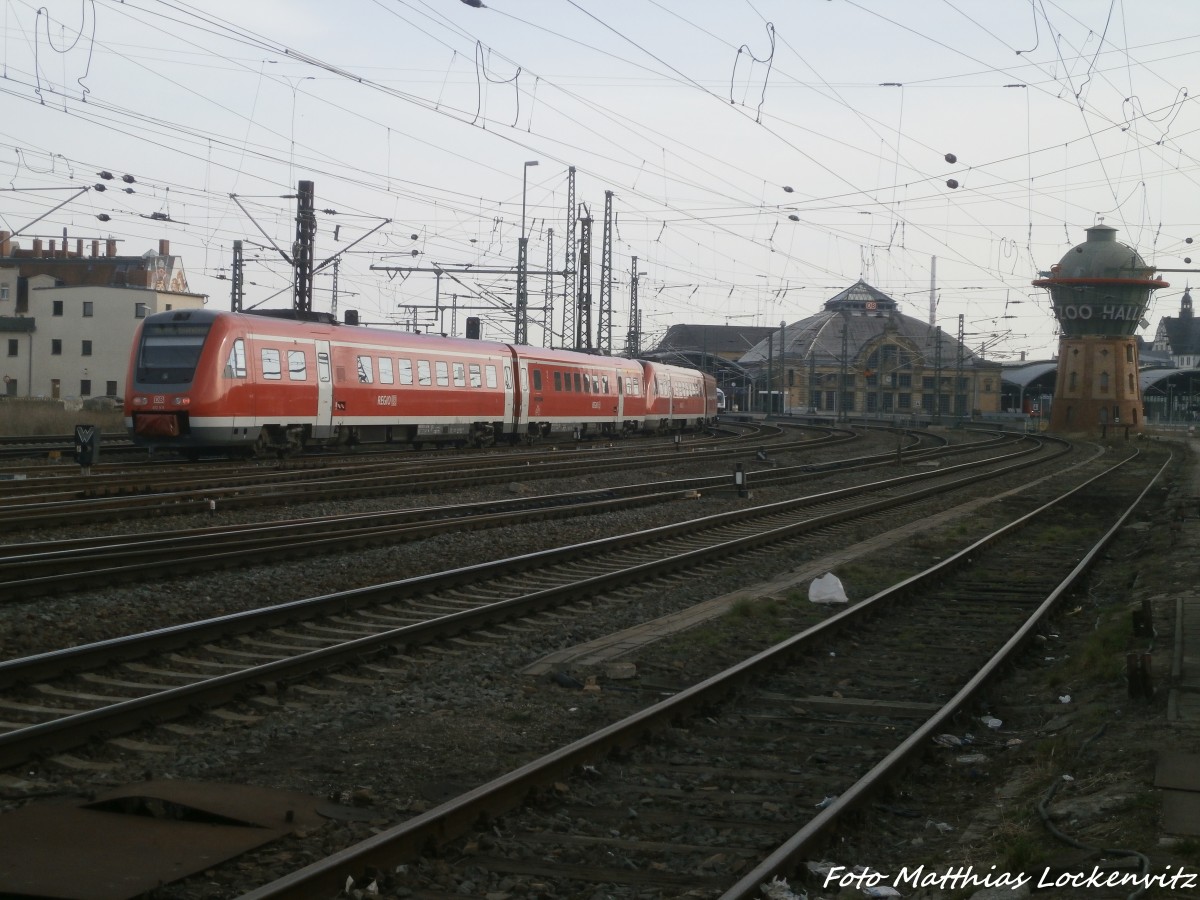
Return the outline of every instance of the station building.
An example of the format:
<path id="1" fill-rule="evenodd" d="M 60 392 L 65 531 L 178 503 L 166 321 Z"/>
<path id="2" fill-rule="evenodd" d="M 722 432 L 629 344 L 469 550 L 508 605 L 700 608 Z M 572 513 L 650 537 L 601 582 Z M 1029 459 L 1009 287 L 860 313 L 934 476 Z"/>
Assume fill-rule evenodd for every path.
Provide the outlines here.
<path id="1" fill-rule="evenodd" d="M 206 297 L 190 292 L 180 257 L 171 255 L 167 240 L 159 241 L 158 249 L 138 256 L 118 255 L 116 240 L 101 241 L 92 239 L 87 256 L 81 239 L 70 249 L 67 242 L 33 240 L 31 249 L 23 250 L 6 232 L 0 232 L 0 374 L 3 378 L 0 394 L 10 398 L 47 399 L 78 403 L 97 397 L 111 398 L 114 405 L 123 394 L 130 349 L 139 320 L 157 311 L 202 308 Z"/>
<path id="2" fill-rule="evenodd" d="M 1000 412 L 1001 365 L 972 352 L 959 338 L 960 326 L 952 333 L 900 312 L 896 300 L 861 280 L 825 301 L 822 312 L 791 324 L 784 322 L 738 360 L 750 379 L 745 391 L 737 390 L 743 404 L 774 412 L 876 417 L 917 416 L 927 419 L 963 418 Z"/>

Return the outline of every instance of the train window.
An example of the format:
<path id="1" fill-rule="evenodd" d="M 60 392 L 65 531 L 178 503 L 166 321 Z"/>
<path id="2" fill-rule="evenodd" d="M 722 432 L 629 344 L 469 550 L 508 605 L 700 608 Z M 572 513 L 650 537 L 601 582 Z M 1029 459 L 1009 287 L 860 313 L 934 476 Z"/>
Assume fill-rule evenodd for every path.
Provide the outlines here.
<path id="1" fill-rule="evenodd" d="M 369 384 L 373 382 L 373 371 L 372 358 L 369 356 L 361 355 L 357 357 L 357 371 L 359 383 Z"/>
<path id="2" fill-rule="evenodd" d="M 430 364 L 428 360 L 417 360 L 418 383 L 424 386 L 428 386 L 432 385 Z"/>
<path id="3" fill-rule="evenodd" d="M 505 389 L 511 389 L 513 385 L 511 367 L 507 365 L 504 366 L 505 380 Z"/>
<path id="4" fill-rule="evenodd" d="M 584 373 L 582 377 L 582 382 L 583 390 L 586 394 L 591 392 L 591 380 L 588 374 Z"/>
<path id="5" fill-rule="evenodd" d="M 573 373 L 574 387 L 575 392 L 582 392 L 581 377 L 580 373 L 577 372 Z"/>
<path id="6" fill-rule="evenodd" d="M 307 367 L 306 358 L 304 352 L 300 350 L 288 350 L 288 365 L 289 379 L 293 381 L 307 381 Z"/>
<path id="7" fill-rule="evenodd" d="M 571 373 L 564 373 L 565 392 L 570 392 L 573 390 L 572 385 L 572 380 Z"/>
<path id="8" fill-rule="evenodd" d="M 210 326 L 208 323 L 178 322 L 173 321 L 155 324 L 147 323 L 137 353 L 136 380 L 163 384 L 191 383 Z"/>
<path id="9" fill-rule="evenodd" d="M 458 387 L 466 387 L 465 365 L 459 362 L 453 362 L 453 377 L 454 385 Z"/>
<path id="10" fill-rule="evenodd" d="M 554 374 L 554 387 L 555 391 L 562 392 L 562 373 L 557 371 Z"/>
<path id="11" fill-rule="evenodd" d="M 527 368 L 520 368 L 520 383 L 522 391 L 528 391 L 529 387 L 528 371 Z"/>
<path id="12" fill-rule="evenodd" d="M 601 381 L 602 385 L 604 394 L 609 394 L 609 380 L 607 375 L 603 375 Z"/>
<path id="13" fill-rule="evenodd" d="M 265 380 L 280 380 L 282 376 L 280 354 L 278 349 L 272 348 L 261 348 L 262 375 Z"/>
<path id="14" fill-rule="evenodd" d="M 326 383 L 330 381 L 330 357 L 327 351 L 321 351 L 317 353 L 317 360 L 319 381 Z"/>
<path id="15" fill-rule="evenodd" d="M 235 339 L 229 355 L 225 370 L 225 376 L 232 378 L 246 378 L 245 348 L 243 339 Z"/>
<path id="16" fill-rule="evenodd" d="M 481 387 L 481 368 L 479 364 L 474 363 L 468 365 L 469 382 L 471 387 L 476 388 Z"/>
<path id="17" fill-rule="evenodd" d="M 543 390 L 542 381 L 542 374 L 540 369 L 533 369 L 533 384 L 534 390 L 541 391 Z"/>
<path id="18" fill-rule="evenodd" d="M 449 367 L 445 361 L 435 361 L 435 365 L 436 381 L 439 386 L 449 386 Z"/>
<path id="19" fill-rule="evenodd" d="M 411 385 L 413 382 L 413 373 L 411 360 L 406 358 L 399 358 L 397 361 L 399 376 L 399 383 L 403 385 Z"/>
<path id="20" fill-rule="evenodd" d="M 594 374 L 591 376 L 592 386 L 592 392 L 599 394 L 600 392 L 600 387 L 599 376 Z"/>
<path id="21" fill-rule="evenodd" d="M 495 389 L 497 386 L 497 375 L 495 366 L 491 365 L 487 365 L 485 368 L 486 386 L 491 389 Z"/>
<path id="22" fill-rule="evenodd" d="M 394 384 L 393 373 L 393 362 L 391 358 L 387 357 L 382 357 L 378 359 L 379 373 L 379 380 L 381 384 Z"/>

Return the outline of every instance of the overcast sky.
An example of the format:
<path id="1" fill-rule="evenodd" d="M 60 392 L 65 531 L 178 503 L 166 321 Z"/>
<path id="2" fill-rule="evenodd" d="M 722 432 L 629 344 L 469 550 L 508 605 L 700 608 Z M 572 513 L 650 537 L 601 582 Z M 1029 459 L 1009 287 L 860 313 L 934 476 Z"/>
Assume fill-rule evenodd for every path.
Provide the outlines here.
<path id="1" fill-rule="evenodd" d="M 118 238 L 121 253 L 142 254 L 167 238 L 187 269 L 191 289 L 227 309 L 232 242 L 246 242 L 246 305 L 288 306 L 291 272 L 274 247 L 292 249 L 297 181 L 315 182 L 318 263 L 348 248 L 338 270 L 338 309 L 358 309 L 363 320 L 462 333 L 467 315 L 482 316 L 486 338 L 511 340 L 523 193 L 530 270 L 530 343 L 561 342 L 562 280 L 554 277 L 549 339 L 544 338 L 547 253 L 553 230 L 553 269 L 564 267 L 569 167 L 576 168 L 576 203 L 592 215 L 593 321 L 598 316 L 606 191 L 612 191 L 612 350 L 625 349 L 633 257 L 637 258 L 644 347 L 677 322 L 777 325 L 814 315 L 826 300 L 860 278 L 895 297 L 906 314 L 928 320 L 934 290 L 937 325 L 956 333 L 961 314 L 970 347 L 1003 359 L 1050 357 L 1057 343 L 1047 295 L 1029 284 L 1103 220 L 1153 266 L 1188 269 L 1197 235 L 1200 5 L 1196 0 L 568 0 L 490 0 L 480 9 L 459 0 L 209 0 L 189 4 L 178 0 L 5 0 L 0 88 L 1 228 L 32 238 Z M 1161 315 L 1176 315 L 1188 273 L 1169 273 L 1151 308 L 1149 338 Z M 317 276 L 313 308 L 330 309 L 333 281 L 331 266 Z M 446 266 L 447 276 L 379 268 Z"/>

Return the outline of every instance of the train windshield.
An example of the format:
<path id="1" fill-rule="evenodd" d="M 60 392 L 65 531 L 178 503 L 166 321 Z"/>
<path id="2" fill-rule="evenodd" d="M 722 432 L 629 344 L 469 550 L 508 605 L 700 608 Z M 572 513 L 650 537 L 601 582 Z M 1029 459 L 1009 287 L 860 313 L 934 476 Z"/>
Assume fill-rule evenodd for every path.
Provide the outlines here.
<path id="1" fill-rule="evenodd" d="M 206 337 L 210 329 L 210 323 L 175 322 L 149 323 L 145 325 L 137 357 L 136 380 L 142 383 L 165 384 L 182 384 L 191 382 Z"/>

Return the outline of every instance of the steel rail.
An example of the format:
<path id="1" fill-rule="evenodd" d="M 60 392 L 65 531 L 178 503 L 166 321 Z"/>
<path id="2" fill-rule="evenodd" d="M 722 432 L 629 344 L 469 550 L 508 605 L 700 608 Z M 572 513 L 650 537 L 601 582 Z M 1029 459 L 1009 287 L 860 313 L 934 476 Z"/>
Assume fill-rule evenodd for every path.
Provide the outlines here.
<path id="1" fill-rule="evenodd" d="M 392 629 L 180 687 L 35 724 L 0 735 L 0 766 L 13 765 L 33 755 L 61 751 L 92 737 L 134 729 L 192 708 L 231 699 L 255 682 L 298 676 L 390 647 L 445 638 L 473 628 L 482 628 L 669 572 L 700 565 L 844 521 L 890 509 L 980 481 L 978 473 L 819 516 L 786 523 L 660 559 L 624 567 L 412 625 Z M 200 642 L 377 604 L 440 589 L 493 580 L 499 570 L 519 572 L 603 549 L 644 548 L 651 540 L 736 523 L 796 508 L 812 501 L 806 498 L 704 517 L 683 523 L 428 575 L 258 609 L 0 663 L 0 687 L 50 678 L 63 673 L 135 658 Z M 858 487 L 826 492 L 825 499 L 850 498 L 864 489 Z M 929 472 L 885 481 L 885 486 L 931 478 Z M 989 474 L 997 478 L 1020 467 L 1020 463 L 1005 466 Z M 979 463 L 969 463 L 941 476 L 977 469 Z"/>
<path id="2" fill-rule="evenodd" d="M 794 835 L 722 895 L 721 900 L 747 900 L 758 895 L 759 886 L 766 880 L 793 871 L 806 849 L 814 844 L 841 817 L 875 793 L 890 775 L 927 748 L 929 740 L 986 685 L 991 682 L 1034 635 L 1035 630 L 1066 594 L 1070 593 L 1094 565 L 1166 470 L 1173 457 L 1172 453 L 1151 480 L 1113 524 L 1057 586 L 1051 591 L 1026 620 L 963 687 L 932 716 L 897 747 Z M 945 565 L 962 565 L 969 562 L 971 554 L 993 540 L 992 534 L 948 558 L 935 569 Z M 1044 507 L 1033 511 L 994 533 L 997 539 L 1023 526 L 1043 511 Z M 1104 476 L 1105 472 L 1077 487 L 1052 504 L 1071 496 Z M 879 603 L 889 592 L 883 592 L 863 602 Z M 1128 459 L 1107 470 L 1112 471 L 1126 463 Z"/>
<path id="3" fill-rule="evenodd" d="M 247 464 L 257 466 L 256 473 L 328 468 L 332 466 L 355 467 L 402 465 L 408 467 L 461 467 L 464 460 L 506 460 L 512 464 L 560 453 L 559 444 L 570 444 L 574 452 L 600 452 L 613 449 L 615 443 L 626 443 L 615 438 L 603 441 L 588 441 L 547 443 L 552 449 L 508 448 L 464 451 L 444 448 L 428 455 L 405 449 L 364 449 L 360 445 L 339 453 L 313 453 L 276 459 L 247 459 L 243 457 L 225 457 L 206 459 L 199 463 L 153 457 L 139 462 L 97 463 L 87 477 L 99 485 L 103 477 L 127 476 L 135 486 L 149 477 L 143 473 L 138 481 L 131 480 L 138 470 L 147 470 L 159 481 L 179 477 L 163 469 L 176 470 L 195 478 L 236 467 L 246 470 Z M 11 493 L 18 487 L 13 476 L 22 475 L 22 480 L 37 480 L 45 485 L 81 478 L 68 464 L 52 466 L 0 466 L 0 495 Z M 763 441 L 770 443 L 780 439 L 784 430 L 779 427 L 746 426 L 746 433 L 711 439 L 687 433 L 687 447 L 705 451 L 743 443 Z M 792 428 L 822 435 L 825 439 L 838 435 L 853 437 L 853 431 L 811 426 Z M 63 442 L 64 460 L 74 454 L 73 437 L 55 438 Z M 648 452 L 664 452 L 674 445 L 660 440 L 654 443 Z M 9 442 L 35 439 L 8 437 Z M 118 482 L 121 487 L 108 490 L 123 490 L 126 482 Z M 4 447 L 0 442 L 0 457 Z"/>
<path id="4" fill-rule="evenodd" d="M 565 474 L 578 474 L 582 457 L 575 451 L 565 451 L 544 462 L 522 461 L 503 461 L 497 466 L 463 470 L 461 463 L 436 472 L 417 472 L 406 479 L 393 470 L 373 475 L 333 474 L 317 479 L 307 472 L 291 472 L 280 475 L 258 472 L 232 479 L 190 482 L 182 489 L 133 494 L 119 485 L 105 485 L 94 481 L 49 497 L 32 482 L 23 488 L 25 494 L 0 505 L 0 529 L 117 518 L 131 510 L 143 514 L 174 514 L 209 511 L 212 504 L 236 507 L 310 501 L 334 496 L 341 499 L 481 485 L 518 479 L 561 477 Z M 632 458 L 614 454 L 611 458 L 585 457 L 591 471 L 622 470 L 634 466 L 650 466 L 680 459 L 679 451 L 661 451 Z M 746 454 L 746 448 L 703 451 L 705 462 Z M 851 435 L 802 443 L 806 450 L 858 439 Z M 698 451 L 691 461 L 701 459 Z"/>
<path id="5" fill-rule="evenodd" d="M 761 673 L 778 668 L 796 654 L 859 621 L 860 617 L 969 563 L 973 553 L 1004 538 L 1133 459 L 1133 455 L 935 565 L 726 670 L 653 705 L 385 831 L 242 895 L 240 900 L 301 900 L 322 895 L 332 896 L 345 886 L 347 878 L 370 868 L 386 871 L 464 834 L 482 819 L 499 816 L 518 806 L 543 786 L 565 778 L 617 750 L 631 747 L 662 728 L 724 702 Z M 1166 469 L 1166 463 L 1115 523 L 1004 644 L 955 695 L 886 757 L 761 863 L 722 895 L 722 900 L 743 900 L 759 896 L 760 886 L 775 875 L 789 874 L 802 855 L 835 821 L 870 795 L 899 766 L 927 746 L 928 739 L 975 695 L 1031 636 L 1041 619 L 1086 573 Z"/>
<path id="6" fill-rule="evenodd" d="M 97 580 L 129 582 L 160 573 L 183 573 L 201 567 L 227 566 L 252 560 L 272 548 L 286 557 L 300 551 L 332 552 L 345 546 L 372 546 L 420 538 L 450 531 L 500 526 L 525 519 L 555 518 L 673 500 L 700 492 L 735 490 L 729 475 L 696 477 L 502 501 L 324 517 L 236 526 L 62 540 L 40 545 L 20 544 L 0 545 L 0 602 L 17 602 L 55 590 L 95 584 Z M 895 462 L 892 453 L 833 462 L 770 469 L 755 475 L 756 486 L 778 486 L 837 471 L 859 470 Z M 926 460 L 989 449 L 1006 441 L 1001 439 L 977 444 L 937 448 L 912 458 Z"/>

